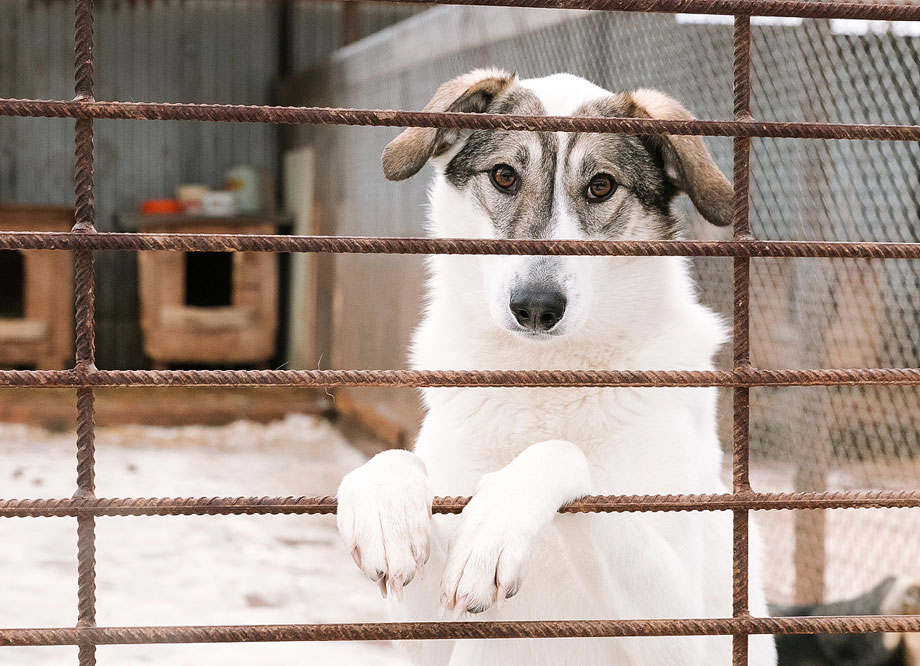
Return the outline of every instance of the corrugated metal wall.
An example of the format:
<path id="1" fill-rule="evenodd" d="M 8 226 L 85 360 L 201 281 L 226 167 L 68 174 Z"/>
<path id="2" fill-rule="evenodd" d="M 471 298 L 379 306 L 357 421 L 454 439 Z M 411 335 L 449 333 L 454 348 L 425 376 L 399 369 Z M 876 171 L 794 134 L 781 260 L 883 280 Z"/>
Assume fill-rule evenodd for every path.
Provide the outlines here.
<path id="1" fill-rule="evenodd" d="M 289 34 L 291 67 L 293 73 L 319 66 L 332 51 L 343 46 L 343 4 L 339 2 L 324 2 L 320 0 L 302 0 L 291 5 Z M 407 5 L 373 2 L 359 6 L 357 31 L 360 36 L 367 36 L 410 16 L 425 10 L 427 6 L 413 4 Z"/>
<path id="2" fill-rule="evenodd" d="M 150 0 L 141 2 L 96 0 L 96 98 L 124 101 L 170 101 L 249 104 L 270 104 L 282 59 L 292 72 L 314 66 L 342 43 L 341 9 L 337 3 L 297 2 L 285 15 L 281 3 L 238 0 Z M 176 185 L 193 182 L 218 187 L 228 166 L 248 163 L 277 172 L 278 162 L 277 128 L 267 125 L 100 120 L 95 124 L 97 228 L 112 231 L 119 212 L 134 211 L 143 198 L 172 196 Z M 65 1 L 3 0 L 0 4 L 0 96 L 65 99 L 73 98 L 73 3 Z M 73 120 L 0 118 L 0 200 L 27 203 L 72 203 Z M 100 253 L 97 258 L 98 359 L 102 368 L 126 368 L 143 366 L 137 318 L 136 259 L 132 253 Z M 362 34 L 369 34 L 419 8 L 360 7 L 359 21 Z M 279 39 L 282 29 L 287 29 L 288 58 L 281 56 L 286 40 Z"/>

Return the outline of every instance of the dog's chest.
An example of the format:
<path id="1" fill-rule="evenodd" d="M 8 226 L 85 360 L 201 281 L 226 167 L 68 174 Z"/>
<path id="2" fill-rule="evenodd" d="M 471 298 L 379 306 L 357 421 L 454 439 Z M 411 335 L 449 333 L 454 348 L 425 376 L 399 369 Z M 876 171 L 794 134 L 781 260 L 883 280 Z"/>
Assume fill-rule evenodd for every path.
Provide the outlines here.
<path id="1" fill-rule="evenodd" d="M 429 397 L 430 408 L 416 449 L 429 466 L 429 472 L 443 471 L 445 476 L 455 480 L 461 475 L 469 482 L 488 472 L 507 465 L 526 448 L 541 441 L 559 439 L 573 442 L 583 450 L 597 470 L 621 465 L 620 461 L 635 443 L 636 430 L 661 415 L 660 395 L 654 398 L 647 391 L 631 389 L 596 388 L 546 389 L 433 389 Z M 464 469 L 468 474 L 457 474 Z"/>
<path id="2" fill-rule="evenodd" d="M 588 446 L 590 441 L 601 438 L 628 414 L 628 405 L 636 400 L 633 396 L 627 396 L 623 390 L 584 388 L 561 389 L 549 388 L 499 388 L 495 389 L 461 389 L 444 404 L 443 409 L 436 407 L 431 412 L 439 419 L 462 419 L 465 426 L 490 439 L 498 438 L 511 442 L 519 442 L 524 446 L 534 443 L 533 437 L 544 439 L 577 439 Z"/>

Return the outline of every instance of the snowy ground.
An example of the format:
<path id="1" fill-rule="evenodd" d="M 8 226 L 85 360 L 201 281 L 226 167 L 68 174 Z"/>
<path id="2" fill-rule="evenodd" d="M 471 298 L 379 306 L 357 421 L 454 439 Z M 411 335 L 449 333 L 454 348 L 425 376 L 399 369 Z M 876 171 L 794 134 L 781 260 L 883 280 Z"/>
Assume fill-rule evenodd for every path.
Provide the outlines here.
<path id="1" fill-rule="evenodd" d="M 363 579 L 339 541 L 332 516 L 171 516 L 163 517 L 101 518 L 97 520 L 97 608 L 99 625 L 244 624 L 381 621 L 387 618 L 376 586 Z M 97 495 L 110 497 L 228 495 L 332 495 L 343 475 L 363 460 L 330 425 L 314 417 L 292 416 L 268 426 L 241 422 L 223 428 L 100 427 L 97 438 Z M 0 627 L 72 626 L 76 619 L 75 518 L 0 519 Z M 99 666 L 154 664 L 177 666 L 237 665 L 396 666 L 406 663 L 382 643 L 283 643 L 99 647 Z M 20 425 L 0 425 L 0 497 L 69 497 L 75 486 L 72 433 L 53 434 Z M 75 647 L 0 648 L 0 665 L 46 666 L 75 663 Z"/>
<path id="2" fill-rule="evenodd" d="M 386 612 L 375 586 L 363 579 L 340 543 L 331 516 L 169 516 L 165 517 L 105 517 L 97 520 L 97 608 L 99 625 L 250 624 L 382 621 Z M 266 426 L 243 421 L 228 426 L 163 428 L 138 425 L 97 429 L 97 494 L 102 497 L 313 495 L 333 494 L 342 476 L 364 460 L 325 420 L 306 416 L 292 416 Z M 76 620 L 75 518 L 25 519 L 0 519 L 0 627 L 72 626 Z M 920 510 L 827 511 L 827 548 L 826 587 L 829 597 L 850 596 L 868 589 L 886 575 L 897 572 L 919 578 Z M 99 647 L 100 666 L 155 664 L 174 666 L 302 666 L 398 666 L 407 663 L 381 643 L 283 643 Z M 0 423 L 0 498 L 69 497 L 75 488 L 74 435 Z M 790 601 L 794 584 L 792 511 L 757 512 L 767 545 L 767 592 L 774 601 Z M 854 466 L 830 475 L 832 488 L 886 487 L 916 489 L 920 464 Z M 1 666 L 46 666 L 75 663 L 75 648 L 0 648 Z M 792 490 L 793 469 L 760 461 L 753 466 L 753 486 L 760 490 Z"/>

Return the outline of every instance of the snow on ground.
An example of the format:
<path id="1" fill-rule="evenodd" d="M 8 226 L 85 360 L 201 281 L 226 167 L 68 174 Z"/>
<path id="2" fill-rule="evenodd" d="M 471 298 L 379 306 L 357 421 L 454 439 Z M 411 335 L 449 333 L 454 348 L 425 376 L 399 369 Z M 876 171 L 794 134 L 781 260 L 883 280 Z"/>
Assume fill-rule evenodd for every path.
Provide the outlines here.
<path id="1" fill-rule="evenodd" d="M 204 516 L 104 517 L 97 519 L 97 616 L 99 625 L 250 624 L 384 621 L 386 611 L 375 585 L 363 578 L 339 541 L 332 516 Z M 165 428 L 132 426 L 100 428 L 97 437 L 97 495 L 107 497 L 173 496 L 333 495 L 342 476 L 364 460 L 328 423 L 314 417 L 293 416 L 268 425 L 240 422 L 224 427 Z M 76 620 L 76 520 L 72 518 L 0 519 L 0 627 L 72 626 Z M 108 646 L 98 647 L 99 666 L 154 664 L 177 666 L 239 665 L 394 666 L 406 664 L 386 643 L 316 643 Z M 69 497 L 75 488 L 74 434 L 54 434 L 25 426 L 0 424 L 0 498 Z M 0 665 L 47 666 L 76 662 L 76 647 L 0 648 Z"/>
<path id="2" fill-rule="evenodd" d="M 177 624 L 250 624 L 383 621 L 387 618 L 375 585 L 364 579 L 340 544 L 332 516 L 164 516 L 97 518 L 97 622 L 103 626 Z M 143 426 L 99 428 L 97 439 L 97 494 L 103 497 L 332 495 L 343 475 L 364 460 L 325 420 L 304 416 L 291 416 L 267 426 L 243 421 L 228 426 L 167 428 Z M 76 520 L 71 518 L 0 519 L 0 627 L 72 626 L 76 620 Z M 858 594 L 897 571 L 920 579 L 915 553 L 920 545 L 920 509 L 827 511 L 826 589 L 830 598 Z M 301 666 L 397 666 L 406 664 L 384 643 L 320 643 L 106 646 L 98 648 L 99 666 L 157 664 L 173 666 Z M 75 487 L 74 435 L 0 423 L 0 498 L 70 497 Z M 793 589 L 793 511 L 757 512 L 767 547 L 766 572 L 768 594 L 773 601 L 791 601 Z M 854 463 L 829 475 L 833 489 L 875 487 L 916 488 L 920 464 Z M 75 663 L 75 648 L 0 648 L 0 666 L 46 666 Z M 752 472 L 754 489 L 767 491 L 792 490 L 795 470 L 791 466 L 757 461 Z"/>

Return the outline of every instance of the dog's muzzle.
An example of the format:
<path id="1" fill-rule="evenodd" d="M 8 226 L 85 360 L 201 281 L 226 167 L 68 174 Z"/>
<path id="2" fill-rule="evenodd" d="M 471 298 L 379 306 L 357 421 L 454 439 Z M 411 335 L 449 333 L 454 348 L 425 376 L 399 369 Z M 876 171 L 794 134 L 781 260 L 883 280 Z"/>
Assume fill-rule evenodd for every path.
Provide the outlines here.
<path id="1" fill-rule="evenodd" d="M 512 291 L 509 307 L 516 321 L 523 327 L 535 332 L 545 332 L 555 327 L 564 316 L 567 300 L 559 290 L 535 287 L 524 287 Z"/>

